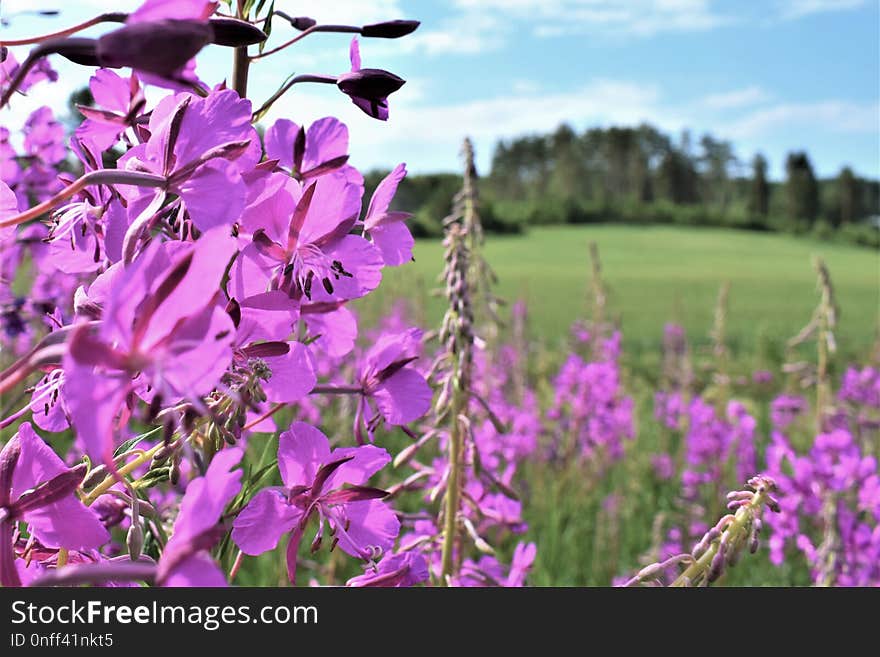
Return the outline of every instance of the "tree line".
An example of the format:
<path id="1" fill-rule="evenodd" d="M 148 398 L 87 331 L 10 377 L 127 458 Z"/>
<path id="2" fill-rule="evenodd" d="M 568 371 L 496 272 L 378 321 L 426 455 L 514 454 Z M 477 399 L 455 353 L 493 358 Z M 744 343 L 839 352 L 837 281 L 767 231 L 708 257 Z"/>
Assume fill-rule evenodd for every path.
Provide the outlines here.
<path id="1" fill-rule="evenodd" d="M 513 232 L 539 224 L 620 222 L 633 223 L 673 223 L 812 233 L 824 238 L 838 237 L 873 246 L 880 246 L 878 232 L 868 219 L 880 215 L 880 182 L 861 177 L 845 166 L 835 178 L 818 179 L 806 151 L 790 152 L 785 161 L 785 181 L 778 182 L 768 179 L 768 160 L 759 152 L 746 163 L 738 158 L 731 143 L 706 134 L 695 141 L 687 130 L 675 138 L 648 124 L 631 127 L 591 128 L 579 133 L 564 123 L 550 134 L 525 136 L 499 142 L 494 149 L 490 170 L 480 182 L 481 214 L 489 230 Z M 401 187 L 395 204 L 401 209 L 415 211 L 414 228 L 424 235 L 436 234 L 462 179 L 457 174 L 410 175 Z M 375 186 L 385 172 L 367 174 L 367 187 Z"/>

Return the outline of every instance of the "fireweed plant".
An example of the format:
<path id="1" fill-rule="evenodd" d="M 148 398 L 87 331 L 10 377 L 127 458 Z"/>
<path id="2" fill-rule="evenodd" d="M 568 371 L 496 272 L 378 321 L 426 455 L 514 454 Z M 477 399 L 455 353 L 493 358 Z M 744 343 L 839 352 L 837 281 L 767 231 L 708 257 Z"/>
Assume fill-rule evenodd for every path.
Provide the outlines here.
<path id="1" fill-rule="evenodd" d="M 401 299 L 372 328 L 360 325 L 352 303 L 380 288 L 384 267 L 407 266 L 414 248 L 407 215 L 392 204 L 407 167 L 399 163 L 365 199 L 364 178 L 349 162 L 348 129 L 332 116 L 302 126 L 289 117 L 255 127 L 297 84 L 328 84 L 375 120 L 389 120 L 389 97 L 405 83 L 393 73 L 364 65 L 359 40 L 404 38 L 419 24 L 398 19 L 371 25 L 328 25 L 276 11 L 270 2 L 148 1 L 131 14 L 109 13 L 52 34 L 1 43 L 0 106 L 14 105 L 32 86 L 57 81 L 50 59 L 61 56 L 91 70 L 92 105 L 79 108 L 84 119 L 70 136 L 49 107 L 38 108 L 21 126 L 0 127 L 0 397 L 0 585 L 213 586 L 254 580 L 252 567 L 282 574 L 280 582 L 358 586 L 523 586 L 543 549 L 530 540 L 541 521 L 530 509 L 566 501 L 528 486 L 536 467 L 562 482 L 574 471 L 579 491 L 593 491 L 638 460 L 642 430 L 623 354 L 623 331 L 612 310 L 597 247 L 591 244 L 588 318 L 574 324 L 562 359 L 542 364 L 528 333 L 528 309 L 519 301 L 506 314 L 486 259 L 472 143 L 463 144 L 463 185 L 447 218 L 441 291 L 448 310 L 434 331 Z M 815 585 L 880 585 L 880 367 L 852 366 L 836 377 L 834 331 L 839 313 L 828 267 L 817 261 L 820 301 L 812 320 L 791 342 L 781 391 L 764 368 L 747 381 L 764 398 L 742 396 L 724 334 L 730 288 L 719 292 L 709 364 L 700 367 L 682 326 L 667 324 L 652 399 L 659 448 L 649 455 L 648 485 L 679 490 L 671 506 L 657 513 L 640 566 L 615 560 L 602 576 L 619 584 L 695 586 L 723 583 L 740 555 L 766 544 L 774 565 L 801 564 Z M 248 71 L 322 31 L 353 35 L 345 67 L 333 74 L 296 73 L 255 103 L 248 97 Z M 595 530 L 607 552 L 618 549 L 626 500 L 623 488 L 600 501 Z M 209 43 L 229 49 L 233 66 L 227 81 L 208 85 L 196 75 L 196 58 Z M 796 350 L 816 339 L 816 365 Z M 94 25 L 108 28 L 97 39 L 77 36 Z"/>

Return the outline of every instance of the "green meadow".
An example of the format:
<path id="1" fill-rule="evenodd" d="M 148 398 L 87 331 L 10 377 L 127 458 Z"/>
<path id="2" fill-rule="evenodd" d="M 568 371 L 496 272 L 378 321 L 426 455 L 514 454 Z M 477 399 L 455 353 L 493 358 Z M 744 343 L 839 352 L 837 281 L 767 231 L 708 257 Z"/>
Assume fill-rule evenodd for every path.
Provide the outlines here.
<path id="1" fill-rule="evenodd" d="M 864 357 L 875 339 L 880 308 L 880 255 L 871 249 L 784 235 L 721 229 L 659 226 L 641 227 L 598 225 L 578 227 L 546 227 L 529 230 L 525 235 L 486 237 L 485 256 L 499 277 L 498 295 L 511 302 L 522 299 L 527 302 L 531 335 L 551 347 L 565 340 L 572 322 L 586 313 L 590 275 L 588 243 L 595 240 L 599 248 L 605 282 L 609 290 L 609 311 L 623 329 L 625 349 L 632 355 L 654 350 L 661 342 L 663 324 L 671 320 L 684 325 L 692 344 L 708 343 L 719 288 L 725 281 L 730 283 L 726 337 L 733 354 L 760 358 L 763 352 L 775 353 L 808 322 L 818 299 L 812 256 L 822 256 L 831 271 L 841 312 L 837 335 L 844 356 Z M 401 296 L 413 299 L 428 326 L 436 326 L 443 314 L 443 298 L 429 295 L 443 264 L 440 240 L 417 239 L 413 262 L 386 272 L 382 286 L 359 306 L 367 326 Z"/>

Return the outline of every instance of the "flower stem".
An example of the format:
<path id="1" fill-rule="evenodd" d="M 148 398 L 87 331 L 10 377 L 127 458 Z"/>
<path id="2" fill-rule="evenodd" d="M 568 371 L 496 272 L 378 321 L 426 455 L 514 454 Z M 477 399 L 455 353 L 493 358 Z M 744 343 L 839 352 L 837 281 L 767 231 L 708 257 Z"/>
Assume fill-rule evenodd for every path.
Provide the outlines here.
<path id="1" fill-rule="evenodd" d="M 129 474 L 142 465 L 150 460 L 161 449 L 166 446 L 162 441 L 159 444 L 141 454 L 133 460 L 118 469 L 118 473 L 119 477 Z M 118 481 L 117 477 L 112 474 L 104 478 L 104 480 L 99 484 L 83 499 L 83 503 L 87 506 L 91 505 L 99 497 L 105 493 Z"/>
<path id="2" fill-rule="evenodd" d="M 232 75 L 233 89 L 239 94 L 240 98 L 247 98 L 247 93 L 248 77 L 250 61 L 248 54 L 248 50 L 245 45 L 244 47 L 236 47 L 234 51 Z M 238 2 L 236 16 L 240 20 L 248 20 L 244 14 L 242 2 Z"/>
<path id="3" fill-rule="evenodd" d="M 458 516 L 461 480 L 463 440 L 459 418 L 463 405 L 463 395 L 457 384 L 451 402 L 452 425 L 450 430 L 449 451 L 449 461 L 450 469 L 445 492 L 444 517 L 444 528 L 441 567 L 441 585 L 448 585 L 448 577 L 452 575 L 454 567 L 454 549 L 457 541 L 458 531 Z"/>
<path id="4" fill-rule="evenodd" d="M 124 23 L 129 15 L 123 12 L 108 12 L 68 28 L 55 32 L 38 36 L 12 40 L 3 39 L 0 44 L 4 46 L 12 46 L 27 45 L 41 42 L 50 39 L 64 37 L 83 30 L 95 25 L 106 22 Z"/>
<path id="5" fill-rule="evenodd" d="M 98 184 L 124 184 L 148 187 L 164 187 L 167 183 L 165 177 L 145 173 L 112 169 L 102 169 L 87 173 L 49 199 L 23 212 L 4 220 L 0 221 L 0 228 L 17 225 L 36 218 L 50 211 L 88 186 Z"/>

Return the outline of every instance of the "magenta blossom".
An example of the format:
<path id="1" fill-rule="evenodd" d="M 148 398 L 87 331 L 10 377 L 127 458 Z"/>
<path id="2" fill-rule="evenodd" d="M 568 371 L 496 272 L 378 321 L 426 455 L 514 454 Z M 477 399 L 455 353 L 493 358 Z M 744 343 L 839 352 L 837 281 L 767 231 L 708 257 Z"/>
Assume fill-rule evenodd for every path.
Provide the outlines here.
<path id="1" fill-rule="evenodd" d="M 362 393 L 355 420 L 355 433 L 360 443 L 364 442 L 361 425 L 365 423 L 371 443 L 375 429 L 383 418 L 390 425 L 402 425 L 420 418 L 430 407 L 432 392 L 423 375 L 410 364 L 421 354 L 421 330 L 413 328 L 401 333 L 383 335 L 366 354 L 360 373 L 360 380 Z M 378 411 L 374 413 L 372 403 L 376 405 Z"/>
<path id="2" fill-rule="evenodd" d="M 226 507 L 240 490 L 242 474 L 241 469 L 234 469 L 244 455 L 240 448 L 230 448 L 222 451 L 214 456 L 204 476 L 195 479 L 190 482 L 182 499 L 172 535 L 165 548 L 159 561 L 156 578 L 158 585 L 173 587 L 191 587 L 196 586 L 221 587 L 226 585 L 226 579 L 210 555 L 208 551 L 224 534 L 226 530 L 220 521 Z"/>
<path id="3" fill-rule="evenodd" d="M 293 173 L 298 179 L 303 180 L 316 177 L 338 169 L 344 166 L 348 160 L 348 147 L 349 139 L 348 128 L 334 117 L 326 117 L 313 122 L 308 130 L 287 119 L 280 119 L 267 129 L 265 136 L 265 148 L 267 158 L 278 161 L 279 166 Z"/>
<path id="4" fill-rule="evenodd" d="M 93 142 L 102 152 L 115 145 L 120 136 L 126 129 L 135 127 L 135 121 L 144 110 L 146 99 L 135 74 L 125 79 L 109 69 L 99 69 L 90 80 L 90 90 L 98 107 L 78 106 L 79 110 L 86 118 L 76 131 L 77 138 Z"/>
<path id="5" fill-rule="evenodd" d="M 390 455 L 384 450 L 370 445 L 351 448 L 337 448 L 331 452 L 328 438 L 314 427 L 301 422 L 296 422 L 279 437 L 278 461 L 283 487 L 265 488 L 255 495 L 234 521 L 232 539 L 245 554 L 257 555 L 274 548 L 284 534 L 290 533 L 287 554 L 288 577 L 295 583 L 298 548 L 308 522 L 315 514 L 319 519 L 319 528 L 312 545 L 313 551 L 318 549 L 323 538 L 325 522 L 329 523 L 333 544 L 354 557 L 369 560 L 376 558 L 392 546 L 401 526 L 394 510 L 380 499 L 388 493 L 364 485 L 369 478 L 390 461 Z"/>
<path id="6" fill-rule="evenodd" d="M 261 157 L 259 139 L 251 123 L 251 101 L 240 99 L 237 93 L 229 89 L 217 88 L 204 99 L 185 92 L 164 98 L 151 113 L 149 125 L 150 137 L 147 142 L 131 148 L 119 161 L 118 167 L 164 176 L 168 181 L 168 190 L 179 196 L 193 223 L 200 230 L 205 231 L 218 226 L 231 226 L 241 215 L 247 195 L 247 188 L 241 173 L 252 170 Z M 143 194 L 141 188 L 123 188 L 123 192 L 133 199 Z"/>
<path id="7" fill-rule="evenodd" d="M 398 266 L 413 260 L 412 251 L 415 240 L 404 222 L 412 216 L 410 213 L 390 210 L 390 205 L 400 183 L 407 174 L 405 164 L 401 163 L 387 176 L 380 182 L 372 196 L 364 222 L 364 229 L 372 241 L 380 250 L 385 263 L 390 266 Z"/>
<path id="8" fill-rule="evenodd" d="M 97 279 L 109 278 L 100 325 L 81 324 L 72 335 L 64 361 L 65 379 L 63 392 L 75 426 L 89 454 L 96 459 L 108 460 L 112 453 L 115 420 L 129 395 L 137 389 L 146 397 L 170 403 L 184 398 L 198 405 L 200 396 L 211 391 L 231 361 L 234 326 L 229 316 L 217 303 L 220 280 L 235 249 L 234 241 L 222 228 L 205 234 L 194 244 L 155 242 L 126 269 L 117 265 Z"/>
<path id="9" fill-rule="evenodd" d="M 370 568 L 362 575 L 349 579 L 345 585 L 351 587 L 410 587 L 429 579 L 428 565 L 424 555 L 416 551 L 408 551 L 400 553 L 386 555 L 376 566 Z"/>
<path id="10" fill-rule="evenodd" d="M 22 423 L 17 434 L 0 450 L 0 583 L 5 586 L 21 586 L 13 547 L 19 522 L 26 523 L 32 536 L 44 547 L 86 550 L 96 548 L 109 540 L 109 535 L 96 514 L 81 503 L 74 492 L 85 475 L 85 465 L 69 469 L 49 446 L 36 434 L 28 423 Z"/>
<path id="11" fill-rule="evenodd" d="M 362 237 L 350 233 L 360 213 L 362 185 L 351 182 L 338 172 L 322 176 L 304 187 L 291 178 L 276 194 L 264 213 L 253 213 L 242 227 L 253 236 L 253 242 L 244 248 L 231 273 L 232 296 L 241 299 L 274 290 L 285 292 L 296 304 L 304 298 L 314 302 L 331 302 L 359 298 L 377 287 L 381 279 L 382 258 L 378 249 Z"/>

